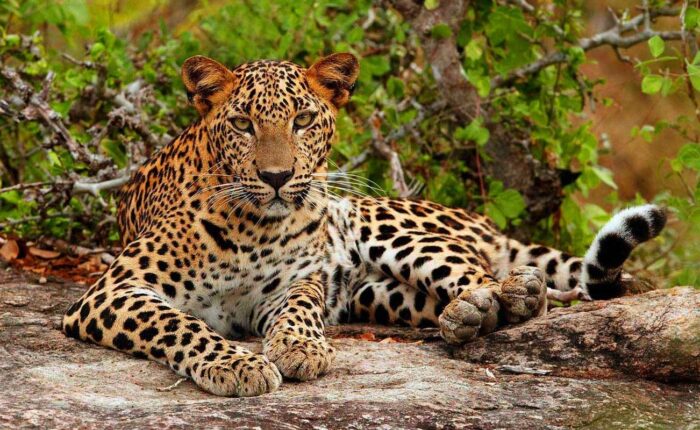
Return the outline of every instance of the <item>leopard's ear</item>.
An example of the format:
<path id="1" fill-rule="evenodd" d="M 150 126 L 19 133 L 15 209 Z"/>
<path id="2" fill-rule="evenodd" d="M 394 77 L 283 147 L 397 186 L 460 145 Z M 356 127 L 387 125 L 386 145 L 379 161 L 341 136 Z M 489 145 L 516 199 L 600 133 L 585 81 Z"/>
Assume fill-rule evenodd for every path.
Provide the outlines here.
<path id="1" fill-rule="evenodd" d="M 187 59 L 182 66 L 181 76 L 187 91 L 188 98 L 203 117 L 215 106 L 221 103 L 227 99 L 233 90 L 235 82 L 233 74 L 227 67 L 213 60 L 203 56 L 195 56 Z"/>
<path id="2" fill-rule="evenodd" d="M 312 90 L 320 96 L 331 102 L 336 108 L 340 108 L 348 102 L 354 88 L 359 72 L 359 65 L 358 61 L 354 55 L 347 53 L 336 53 L 321 59 L 311 66 L 306 73 L 307 78 Z"/>

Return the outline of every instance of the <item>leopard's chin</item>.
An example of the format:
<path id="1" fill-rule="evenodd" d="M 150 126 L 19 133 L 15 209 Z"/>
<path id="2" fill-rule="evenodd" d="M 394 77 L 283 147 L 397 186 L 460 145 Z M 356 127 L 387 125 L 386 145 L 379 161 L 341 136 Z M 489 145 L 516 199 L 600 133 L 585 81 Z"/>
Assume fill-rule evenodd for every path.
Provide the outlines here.
<path id="1" fill-rule="evenodd" d="M 278 197 L 274 198 L 262 208 L 265 216 L 269 218 L 280 218 L 288 216 L 292 210 L 289 203 L 285 201 Z"/>

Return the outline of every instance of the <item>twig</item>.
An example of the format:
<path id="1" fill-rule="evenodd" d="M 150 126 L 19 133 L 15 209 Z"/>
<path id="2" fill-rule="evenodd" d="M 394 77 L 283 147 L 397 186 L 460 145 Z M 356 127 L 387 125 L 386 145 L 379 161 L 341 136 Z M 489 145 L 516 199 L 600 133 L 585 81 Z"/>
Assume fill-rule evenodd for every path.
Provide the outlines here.
<path id="1" fill-rule="evenodd" d="M 517 365 L 503 365 L 499 367 L 498 366 L 498 370 L 510 373 L 517 374 L 528 374 L 530 375 L 545 376 L 552 372 L 551 371 L 542 369 L 538 369 Z"/>
<path id="2" fill-rule="evenodd" d="M 405 180 L 405 175 L 397 152 L 390 147 L 386 139 L 381 133 L 382 113 L 376 109 L 370 116 L 368 121 L 372 135 L 372 139 L 371 143 L 373 148 L 376 153 L 389 162 L 390 174 L 392 180 L 394 184 L 394 188 L 398 193 L 400 197 L 408 197 L 410 194 L 410 189 Z"/>
<path id="3" fill-rule="evenodd" d="M 528 3 L 524 0 L 508 0 L 505 2 L 519 7 L 530 13 L 532 13 L 536 12 L 536 11 L 535 7 Z"/>
<path id="4" fill-rule="evenodd" d="M 349 159 L 349 160 L 338 169 L 339 172 L 344 173 L 354 170 L 366 162 L 372 152 L 371 149 L 366 149 L 358 155 Z"/>
<path id="5" fill-rule="evenodd" d="M 475 158 L 477 170 L 477 175 L 479 183 L 480 191 L 481 196 L 483 201 L 486 202 L 487 198 L 487 194 L 486 194 L 484 182 L 483 173 L 481 168 L 480 155 L 478 151 L 476 151 Z"/>
<path id="6" fill-rule="evenodd" d="M 182 382 L 187 380 L 187 378 L 181 378 L 177 380 L 177 381 L 170 385 L 165 387 L 157 387 L 156 390 L 160 392 L 164 392 L 171 391 L 181 384 Z"/>
<path id="7" fill-rule="evenodd" d="M 0 188 L 0 194 L 7 192 L 14 191 L 22 191 L 26 189 L 39 188 L 48 186 L 56 184 L 53 182 L 33 182 L 31 183 L 21 183 L 14 185 Z"/>

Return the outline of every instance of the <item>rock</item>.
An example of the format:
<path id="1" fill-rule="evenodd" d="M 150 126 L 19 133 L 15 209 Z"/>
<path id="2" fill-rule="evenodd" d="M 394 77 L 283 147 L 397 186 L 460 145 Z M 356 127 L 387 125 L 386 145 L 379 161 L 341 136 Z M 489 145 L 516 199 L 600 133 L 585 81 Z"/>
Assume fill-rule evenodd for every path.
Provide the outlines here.
<path id="1" fill-rule="evenodd" d="M 669 382 L 679 381 L 700 382 L 700 292 L 690 288 L 675 287 L 671 289 L 655 290 L 642 295 L 625 297 L 609 301 L 590 302 L 567 308 L 556 308 L 543 318 L 491 334 L 454 351 L 454 357 L 481 363 L 511 364 L 525 362 L 529 366 L 556 369 L 559 374 L 601 374 L 618 371 L 623 371 L 632 375 Z"/>
<path id="2" fill-rule="evenodd" d="M 638 362 L 646 351 L 663 364 L 655 371 L 650 361 L 644 375 L 664 379 L 683 379 L 694 364 L 682 364 L 699 351 L 682 332 L 674 338 L 671 324 L 697 323 L 697 301 L 698 293 L 687 289 L 666 290 L 606 303 L 586 304 L 552 312 L 548 317 L 492 334 L 465 348 L 451 349 L 436 338 L 435 331 L 359 326 L 335 327 L 328 329 L 339 352 L 333 370 L 321 379 L 306 383 L 285 382 L 278 391 L 258 398 L 221 398 L 200 391 L 188 380 L 167 391 L 160 391 L 180 378 L 163 366 L 67 338 L 57 329 L 61 314 L 85 287 L 51 281 L 41 286 L 27 274 L 0 272 L 0 428 L 57 428 L 214 427 L 282 429 L 307 428 L 482 428 L 637 428 L 641 427 L 676 428 L 700 426 L 700 385 L 693 383 L 666 384 L 635 377 L 628 372 L 644 367 L 639 364 L 625 366 L 621 359 L 625 353 Z M 661 314 L 659 329 L 620 339 L 617 346 L 608 343 L 605 336 L 584 330 L 577 339 L 568 334 L 577 320 L 614 337 L 625 330 L 624 309 L 645 309 L 644 301 L 669 304 Z M 649 339 L 658 335 L 676 347 L 660 350 Z M 365 341 L 342 336 L 364 337 L 380 339 L 389 337 L 403 341 L 383 343 Z M 18 297 L 31 298 L 25 306 L 12 305 Z M 243 342 L 250 348 L 260 350 L 258 340 Z M 562 346 L 546 355 L 546 343 Z M 596 372 L 574 371 L 590 365 Z M 638 321 L 643 317 L 631 315 L 629 320 Z M 680 363 L 682 372 L 671 370 Z M 543 369 L 550 372 L 523 373 Z"/>

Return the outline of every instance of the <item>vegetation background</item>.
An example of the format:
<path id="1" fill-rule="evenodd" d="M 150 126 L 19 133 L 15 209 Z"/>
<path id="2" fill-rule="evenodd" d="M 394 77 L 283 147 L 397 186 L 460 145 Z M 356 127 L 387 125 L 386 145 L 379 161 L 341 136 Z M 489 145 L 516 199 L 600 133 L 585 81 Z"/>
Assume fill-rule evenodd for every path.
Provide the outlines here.
<path id="1" fill-rule="evenodd" d="M 697 46 L 700 17 L 699 1 L 437 0 L 416 1 L 324 0 L 305 1 L 85 0 L 3 0 L 0 4 L 0 224 L 6 236 L 46 243 L 55 237 L 86 247 L 119 246 L 114 214 L 117 188 L 139 164 L 196 118 L 179 79 L 179 67 L 189 55 L 204 54 L 232 67 L 254 59 L 286 59 L 305 65 L 330 52 L 349 51 L 361 58 L 361 75 L 353 100 L 338 119 L 339 139 L 334 148 L 333 167 L 357 174 L 345 187 L 361 193 L 416 196 L 489 214 L 500 227 L 523 239 L 538 241 L 581 255 L 609 215 L 624 206 L 649 201 L 668 206 L 673 218 L 665 234 L 636 254 L 629 269 L 662 285 L 700 285 L 700 186 L 698 179 L 700 168 L 700 57 Z"/>

